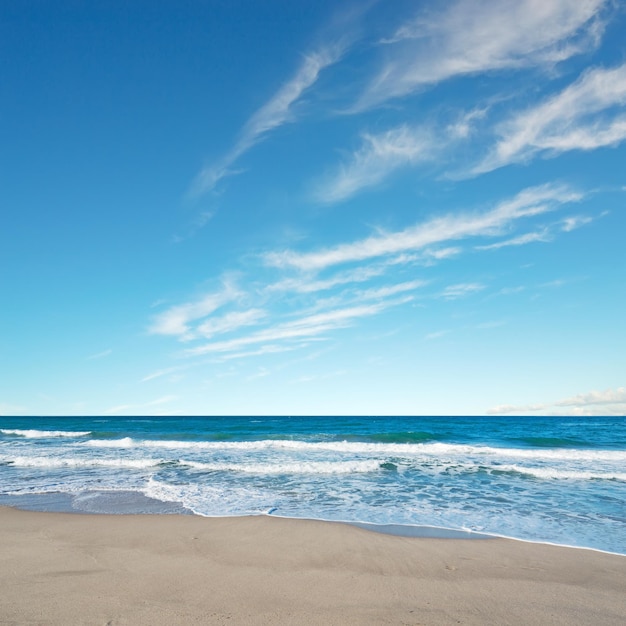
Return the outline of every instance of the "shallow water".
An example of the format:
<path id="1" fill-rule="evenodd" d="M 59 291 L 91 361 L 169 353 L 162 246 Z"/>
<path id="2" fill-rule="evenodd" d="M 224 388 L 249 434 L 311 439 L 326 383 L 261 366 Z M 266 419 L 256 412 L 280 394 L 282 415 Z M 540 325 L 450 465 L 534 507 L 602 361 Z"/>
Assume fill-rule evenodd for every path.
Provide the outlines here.
<path id="1" fill-rule="evenodd" d="M 101 418 L 0 418 L 0 503 L 89 512 L 189 512 L 210 516 L 263 514 L 389 525 L 456 529 L 626 553 L 626 418 L 483 417 L 415 418 L 275 417 Z"/>

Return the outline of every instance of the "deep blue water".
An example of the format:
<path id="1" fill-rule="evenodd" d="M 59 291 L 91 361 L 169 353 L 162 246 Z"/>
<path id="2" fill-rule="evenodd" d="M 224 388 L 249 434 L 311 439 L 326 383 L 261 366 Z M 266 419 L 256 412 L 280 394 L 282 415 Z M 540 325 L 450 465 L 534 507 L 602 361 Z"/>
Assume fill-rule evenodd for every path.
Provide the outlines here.
<path id="1" fill-rule="evenodd" d="M 177 417 L 173 418 L 53 417 L 47 418 L 0 418 L 0 503 L 100 512 L 179 512 L 185 510 L 208 516 L 261 514 L 373 523 L 463 529 L 524 539 L 599 549 L 626 554 L 626 418 L 574 417 L 293 417 Z"/>

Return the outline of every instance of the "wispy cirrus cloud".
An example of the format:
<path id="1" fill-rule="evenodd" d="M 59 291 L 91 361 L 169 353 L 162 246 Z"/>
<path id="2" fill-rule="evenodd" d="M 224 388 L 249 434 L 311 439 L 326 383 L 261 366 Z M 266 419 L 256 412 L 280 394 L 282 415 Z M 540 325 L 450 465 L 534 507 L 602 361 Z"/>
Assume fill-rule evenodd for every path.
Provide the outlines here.
<path id="1" fill-rule="evenodd" d="M 208 294 L 197 300 L 174 306 L 155 316 L 148 330 L 151 334 L 184 336 L 190 332 L 190 322 L 206 317 L 220 308 L 240 297 L 241 291 L 230 282 L 226 281 L 220 291 Z"/>
<path id="2" fill-rule="evenodd" d="M 486 245 L 476 246 L 476 250 L 493 250 L 511 246 L 519 246 L 537 242 L 547 242 L 552 240 L 552 236 L 548 228 L 544 228 L 538 231 L 526 233 L 519 236 L 515 237 L 491 244 Z"/>
<path id="3" fill-rule="evenodd" d="M 440 140 L 436 139 L 432 131 L 424 127 L 413 128 L 406 125 L 402 125 L 378 134 L 362 133 L 362 146 L 350 156 L 347 162 L 339 166 L 337 170 L 318 183 L 317 188 L 313 194 L 315 199 L 324 203 L 332 203 L 342 201 L 365 189 L 377 186 L 395 171 L 403 167 L 431 160 L 440 148 Z"/>
<path id="4" fill-rule="evenodd" d="M 451 214 L 409 227 L 401 231 L 375 235 L 362 240 L 316 251 L 301 253 L 289 250 L 265 254 L 265 263 L 271 266 L 283 268 L 291 267 L 303 271 L 317 271 L 340 264 L 361 261 L 419 250 L 438 244 L 448 243 L 470 237 L 499 235 L 516 220 L 541 214 L 555 209 L 561 205 L 578 201 L 583 198 L 582 194 L 562 185 L 545 185 L 524 190 L 511 199 L 500 203 L 494 208 L 485 212 Z"/>
<path id="5" fill-rule="evenodd" d="M 112 407 L 104 413 L 108 415 L 123 413 L 131 411 L 133 412 L 149 410 L 146 413 L 152 413 L 154 407 L 160 406 L 174 401 L 178 399 L 178 396 L 169 395 L 141 404 L 125 404 Z"/>
<path id="6" fill-rule="evenodd" d="M 380 70 L 357 101 L 354 110 L 361 111 L 454 77 L 508 69 L 539 66 L 550 66 L 596 46 L 603 29 L 602 10 L 609 4 L 608 0 L 552 0 L 548 2 L 533 0 L 457 0 L 451 3 L 443 3 L 443 8 L 422 9 L 417 16 L 401 25 L 391 37 L 382 40 L 386 60 Z"/>
<path id="7" fill-rule="evenodd" d="M 256 325 L 267 316 L 267 311 L 257 308 L 241 311 L 232 311 L 218 318 L 212 318 L 207 320 L 198 326 L 195 334 L 207 339 L 219 334 L 225 334 L 244 327 Z"/>
<path id="8" fill-rule="evenodd" d="M 218 361 L 227 361 L 235 359 L 240 359 L 252 357 L 256 357 L 271 354 L 275 354 L 287 352 L 304 348 L 309 344 L 307 343 L 283 345 L 277 344 L 267 344 L 255 349 L 221 354 Z"/>
<path id="9" fill-rule="evenodd" d="M 183 351 L 185 356 L 197 356 L 212 353 L 231 352 L 253 344 L 266 343 L 289 340 L 300 340 L 314 337 L 341 328 L 345 328 L 352 325 L 357 319 L 374 315 L 389 307 L 407 302 L 410 295 L 402 298 L 369 304 L 342 308 L 311 315 L 287 322 L 276 324 L 275 326 L 258 331 L 249 335 L 225 341 L 211 343 Z"/>
<path id="10" fill-rule="evenodd" d="M 454 119 L 442 121 L 432 121 L 418 125 L 402 124 L 377 133 L 365 132 L 361 133 L 361 145 L 354 151 L 345 157 L 344 161 L 324 176 L 315 184 L 312 196 L 314 200 L 327 204 L 344 201 L 365 190 L 380 186 L 396 172 L 421 165 L 436 164 L 440 161 L 448 160 L 454 148 L 474 134 L 479 121 L 485 117 L 489 107 L 483 106 L 456 115 Z"/>
<path id="11" fill-rule="evenodd" d="M 572 216 L 564 219 L 561 225 L 562 230 L 565 232 L 570 232 L 579 228 L 594 221 L 594 218 L 590 216 Z M 601 214 L 605 215 L 606 213 Z"/>
<path id="12" fill-rule="evenodd" d="M 401 283 L 363 290 L 357 292 L 354 297 L 359 301 L 368 300 L 377 300 L 383 298 L 388 298 L 395 295 L 412 291 L 414 291 L 427 285 L 427 281 L 423 280 L 413 280 Z"/>
<path id="13" fill-rule="evenodd" d="M 555 223 L 541 227 L 537 230 L 491 244 L 475 246 L 475 250 L 496 250 L 504 247 L 519 246 L 538 242 L 545 243 L 553 241 L 558 232 L 570 232 L 593 222 L 596 218 L 605 216 L 608 212 L 603 212 L 598 216 L 587 216 L 581 215 L 573 216 L 569 216 Z"/>
<path id="14" fill-rule="evenodd" d="M 87 360 L 95 360 L 99 359 L 104 358 L 112 354 L 113 350 L 112 349 L 108 349 L 91 355 L 87 357 Z"/>
<path id="15" fill-rule="evenodd" d="M 141 383 L 146 382 L 172 374 L 176 374 L 181 371 L 188 369 L 189 366 L 184 365 L 182 366 L 175 366 L 161 369 L 153 372 L 147 375 L 140 380 Z"/>
<path id="16" fill-rule="evenodd" d="M 496 415 L 516 413 L 521 414 L 530 413 L 545 412 L 567 415 L 626 415 L 626 387 L 620 387 L 616 389 L 608 389 L 604 391 L 591 391 L 558 401 L 538 404 L 524 405 L 500 405 L 487 410 L 488 414 Z"/>
<path id="17" fill-rule="evenodd" d="M 440 297 L 448 300 L 452 300 L 464 297 L 476 293 L 485 289 L 485 285 L 478 283 L 462 283 L 460 284 L 450 285 L 441 292 Z"/>
<path id="18" fill-rule="evenodd" d="M 262 356 L 303 349 L 315 342 L 331 340 L 336 331 L 356 326 L 364 319 L 380 315 L 390 309 L 417 302 L 415 292 L 431 285 L 434 279 L 414 275 L 418 267 L 429 266 L 435 261 L 452 258 L 464 252 L 457 242 L 467 238 L 496 239 L 495 245 L 474 246 L 474 250 L 524 244 L 536 237 L 526 234 L 515 237 L 510 236 L 520 221 L 530 220 L 583 199 L 586 195 L 563 184 L 548 184 L 523 190 L 514 196 L 482 210 L 464 210 L 428 219 L 397 232 L 378 231 L 365 239 L 310 251 L 288 250 L 269 252 L 261 256 L 265 268 L 255 267 L 252 278 L 242 269 L 236 276 L 237 286 L 231 274 L 222 279 L 222 288 L 194 300 L 170 307 L 153 318 L 149 330 L 151 334 L 168 335 L 194 344 L 178 353 L 178 357 L 208 357 L 188 365 L 162 368 L 144 377 L 142 382 L 177 374 L 178 370 L 226 360 Z M 487 284 L 471 281 L 456 282 L 425 292 L 420 299 L 451 301 L 467 297 L 487 289 Z M 551 234 L 573 228 L 589 221 L 584 215 L 554 221 L 549 227 Z"/>
<path id="19" fill-rule="evenodd" d="M 517 114 L 502 123 L 497 129 L 499 139 L 482 162 L 470 171 L 472 175 L 481 174 L 514 163 L 525 162 L 536 156 L 553 157 L 565 152 L 575 150 L 591 150 L 607 146 L 614 146 L 626 139 L 626 64 L 613 68 L 597 68 L 587 71 L 575 82 L 560 92 L 541 103 Z"/>
<path id="20" fill-rule="evenodd" d="M 242 129 L 237 140 L 230 150 L 219 161 L 202 169 L 192 185 L 191 194 L 196 197 L 214 189 L 219 182 L 226 177 L 239 173 L 234 167 L 237 160 L 262 140 L 272 131 L 283 125 L 294 121 L 297 116 L 295 109 L 305 93 L 316 83 L 323 70 L 339 61 L 348 46 L 347 39 L 320 48 L 304 56 L 300 65 L 294 76 L 289 80 L 259 109 L 251 116 Z"/>
<path id="21" fill-rule="evenodd" d="M 377 266 L 372 266 L 360 267 L 353 270 L 337 273 L 331 277 L 324 279 L 320 279 L 303 276 L 286 278 L 274 283 L 272 283 L 264 289 L 268 292 L 284 292 L 311 293 L 323 291 L 339 286 L 354 283 L 366 282 L 375 277 L 382 275 L 387 269 L 382 265 Z"/>

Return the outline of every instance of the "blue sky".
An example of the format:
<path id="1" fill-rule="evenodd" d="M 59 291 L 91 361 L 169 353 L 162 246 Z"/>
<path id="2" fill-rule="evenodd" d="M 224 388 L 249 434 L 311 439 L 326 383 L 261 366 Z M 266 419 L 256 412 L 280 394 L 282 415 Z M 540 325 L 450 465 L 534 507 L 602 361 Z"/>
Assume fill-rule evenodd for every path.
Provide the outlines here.
<path id="1" fill-rule="evenodd" d="M 24 0 L 0 6 L 0 148 L 1 263 L 0 414 L 34 415 L 241 414 L 626 414 L 626 245 L 626 7 L 616 0 L 465 0 L 409 2 L 233 1 L 40 2 Z"/>

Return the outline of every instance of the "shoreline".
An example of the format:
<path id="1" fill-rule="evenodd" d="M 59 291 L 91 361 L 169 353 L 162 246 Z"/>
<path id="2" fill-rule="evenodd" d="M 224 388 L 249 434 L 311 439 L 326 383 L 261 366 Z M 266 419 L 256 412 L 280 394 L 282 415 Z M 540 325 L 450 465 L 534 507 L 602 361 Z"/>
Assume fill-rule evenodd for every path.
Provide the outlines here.
<path id="1" fill-rule="evenodd" d="M 137 515 L 181 515 L 197 517 L 204 519 L 221 519 L 255 517 L 270 517 L 278 519 L 344 524 L 372 532 L 399 537 L 468 540 L 488 540 L 501 539 L 539 545 L 595 552 L 602 554 L 626 557 L 626 553 L 615 552 L 592 547 L 563 544 L 547 541 L 528 539 L 496 533 L 427 525 L 365 522 L 367 521 L 335 520 L 322 518 L 292 517 L 273 513 L 275 509 L 262 513 L 243 515 L 216 515 L 212 516 L 199 514 L 181 504 L 162 501 L 145 495 L 138 491 L 114 491 L 104 490 L 84 492 L 77 494 L 62 492 L 53 492 L 33 494 L 26 496 L 8 496 L 0 497 L 0 508 L 5 507 L 23 511 L 77 515 L 109 515 L 114 516 Z M 108 510 L 85 510 L 72 507 L 75 498 L 81 496 L 104 495 L 110 498 Z M 21 499 L 22 504 L 11 503 L 16 499 Z"/>
<path id="2" fill-rule="evenodd" d="M 497 538 L 487 541 L 405 537 L 373 532 L 344 523 L 276 517 L 270 515 L 224 518 L 172 514 L 120 515 L 36 512 L 0 506 L 0 540 L 4 546 L 0 571 L 0 614 L 6 623 L 165 624 L 207 623 L 256 624 L 512 624 L 621 624 L 626 622 L 626 556 Z"/>

